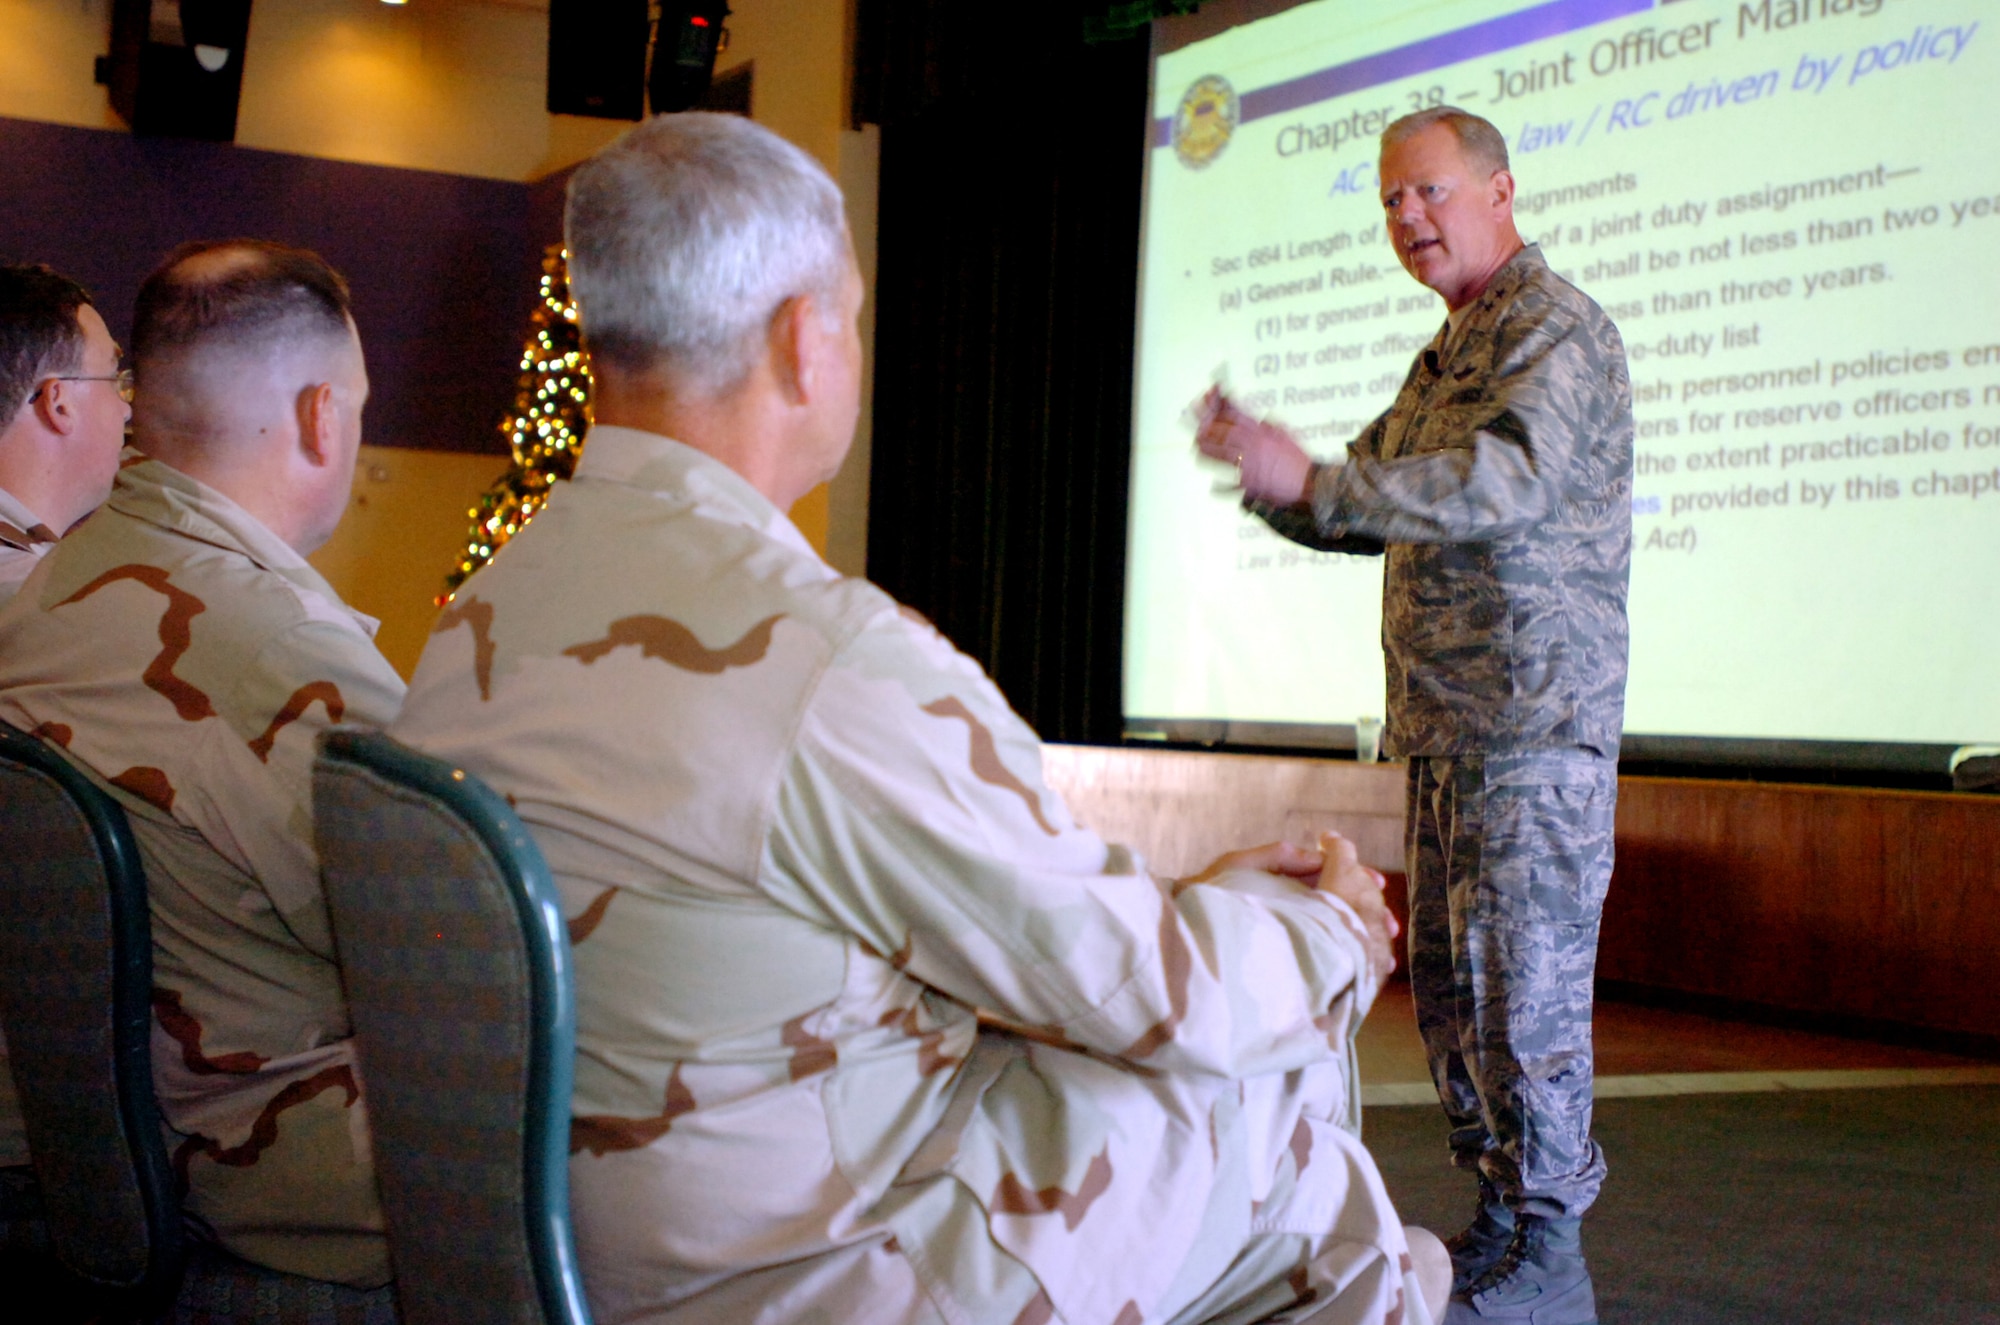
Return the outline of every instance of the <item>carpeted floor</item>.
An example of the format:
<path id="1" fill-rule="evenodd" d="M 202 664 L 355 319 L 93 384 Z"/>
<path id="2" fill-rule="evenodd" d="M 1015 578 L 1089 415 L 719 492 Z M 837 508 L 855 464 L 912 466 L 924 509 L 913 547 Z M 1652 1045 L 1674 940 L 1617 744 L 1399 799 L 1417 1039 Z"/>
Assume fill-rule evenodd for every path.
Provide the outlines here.
<path id="1" fill-rule="evenodd" d="M 1611 1176 L 1584 1229 L 1603 1325 L 1994 1325 L 2000 1322 L 2000 1086 L 1778 1092 L 1600 1100 L 1595 1134 L 1607 1152 Z M 1448 1166 L 1442 1115 L 1433 1107 L 1373 1107 L 1366 1114 L 1364 1136 L 1406 1221 L 1449 1235 L 1470 1217 L 1474 1181 Z"/>

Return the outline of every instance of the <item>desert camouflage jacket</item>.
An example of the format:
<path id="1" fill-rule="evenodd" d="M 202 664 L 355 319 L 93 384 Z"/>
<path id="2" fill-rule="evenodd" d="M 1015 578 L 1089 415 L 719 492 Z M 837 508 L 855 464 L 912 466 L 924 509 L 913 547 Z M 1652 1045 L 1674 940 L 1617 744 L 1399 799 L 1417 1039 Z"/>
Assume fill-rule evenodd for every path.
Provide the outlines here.
<path id="1" fill-rule="evenodd" d="M 42 555 L 55 543 L 57 535 L 38 519 L 36 515 L 4 489 L 0 489 L 0 604 L 4 604 L 33 570 Z"/>
<path id="2" fill-rule="evenodd" d="M 1628 648 L 1626 601 L 1630 562 L 1634 425 L 1626 360 L 1618 330 L 1594 302 L 1550 270 L 1535 245 L 1512 258 L 1473 304 L 1454 338 L 1448 324 L 1416 359 L 1393 405 L 1349 446 L 1346 463 L 1315 468 L 1309 508 L 1251 507 L 1279 533 L 1311 546 L 1351 552 L 1386 551 L 1383 634 L 1387 671 L 1387 749 L 1404 756 L 1579 745 L 1615 757 L 1622 727 Z"/>
<path id="3" fill-rule="evenodd" d="M 404 687 L 372 644 L 373 622 L 350 610 L 306 562 L 234 502 L 167 466 L 131 454 L 106 505 L 52 550 L 0 618 L 0 718 L 55 742 L 127 807 L 147 874 L 154 937 L 154 1077 L 176 1166 L 187 1184 L 185 1209 L 231 1251 L 271 1268 L 364 1286 L 390 1277 L 345 1004 L 311 838 L 310 772 L 316 733 L 335 720 L 383 725 L 396 712 Z"/>
<path id="4" fill-rule="evenodd" d="M 393 735 L 475 772 L 513 800 L 547 855 L 570 914 L 581 1008 L 572 1139 L 572 1197 L 586 1284 L 598 1319 L 1024 1322 L 1163 1322 L 1236 1260 L 1262 1201 L 1266 1227 L 1339 1238 L 1335 1279 L 1309 1277 L 1295 1254 L 1272 1274 L 1328 1301 L 1327 1322 L 1389 1320 L 1406 1294 L 1400 1227 L 1357 1140 L 1350 1038 L 1373 995 L 1354 912 L 1329 897 L 1256 872 L 1180 888 L 1075 824 L 1042 779 L 1039 745 L 976 666 L 875 587 L 828 569 L 783 514 L 722 463 L 662 437 L 600 424 L 571 483 L 456 596 L 429 643 Z M 982 1029 L 975 1008 L 1033 1029 L 1034 1040 Z M 1288 1192 L 1311 1181 L 1312 1207 L 1288 1223 Z M 1313 1120 L 1302 1114 L 1299 1080 L 1318 1093 Z"/>
<path id="5" fill-rule="evenodd" d="M 55 536 L 32 512 L 5 490 L 0 488 L 0 606 L 10 599 L 55 541 Z M 0 1166 L 25 1165 L 30 1159 L 7 1058 L 4 1038 L 0 1038 Z"/>

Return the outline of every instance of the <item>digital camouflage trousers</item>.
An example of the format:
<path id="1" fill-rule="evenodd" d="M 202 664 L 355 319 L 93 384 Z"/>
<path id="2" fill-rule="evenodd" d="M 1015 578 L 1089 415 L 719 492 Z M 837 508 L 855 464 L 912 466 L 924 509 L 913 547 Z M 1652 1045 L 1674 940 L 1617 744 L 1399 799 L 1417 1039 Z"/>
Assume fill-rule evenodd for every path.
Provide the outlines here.
<path id="1" fill-rule="evenodd" d="M 1410 759 L 1406 834 L 1409 892 L 1409 970 L 1417 1019 L 1435 1086 L 1451 1126 L 1452 1162 L 1480 1171 L 1514 1209 L 1549 1216 L 1581 1214 L 1595 1199 L 1606 1173 L 1605 1156 L 1591 1137 L 1593 1090 L 1592 987 L 1602 910 L 1613 865 L 1617 761 L 1587 750 L 1569 749 Z"/>

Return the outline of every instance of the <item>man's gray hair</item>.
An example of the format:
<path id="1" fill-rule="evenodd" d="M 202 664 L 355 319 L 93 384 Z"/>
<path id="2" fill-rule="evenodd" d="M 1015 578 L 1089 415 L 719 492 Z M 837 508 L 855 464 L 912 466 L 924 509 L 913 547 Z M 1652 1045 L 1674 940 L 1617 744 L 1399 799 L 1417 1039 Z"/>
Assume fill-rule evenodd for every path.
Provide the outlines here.
<path id="1" fill-rule="evenodd" d="M 1424 109 L 1402 117 L 1391 123 L 1381 134 L 1380 147 L 1384 151 L 1436 124 L 1443 124 L 1450 128 L 1468 161 L 1494 172 L 1510 170 L 1509 155 L 1504 135 L 1489 121 L 1455 106 L 1443 105 Z"/>
<path id="2" fill-rule="evenodd" d="M 831 321 L 851 251 L 841 194 L 822 168 L 802 150 L 744 118 L 725 114 L 688 113 L 657 116 L 630 131 L 578 169 L 569 183 L 565 221 L 571 289 L 578 303 L 585 344 L 596 361 L 634 372 L 661 370 L 699 392 L 722 392 L 740 383 L 755 363 L 770 319 L 787 300 L 810 293 Z"/>

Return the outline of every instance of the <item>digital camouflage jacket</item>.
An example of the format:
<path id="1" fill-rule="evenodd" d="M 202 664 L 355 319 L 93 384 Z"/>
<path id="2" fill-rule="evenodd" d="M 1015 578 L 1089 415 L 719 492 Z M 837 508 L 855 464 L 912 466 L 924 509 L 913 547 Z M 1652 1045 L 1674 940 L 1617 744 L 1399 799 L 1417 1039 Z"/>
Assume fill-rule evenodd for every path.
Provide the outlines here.
<path id="1" fill-rule="evenodd" d="M 1596 303 L 1552 271 L 1532 244 L 1506 264 L 1468 310 L 1455 337 L 1448 323 L 1416 358 L 1394 403 L 1349 446 L 1346 463 L 1314 468 L 1309 502 L 1294 507 L 1250 506 L 1280 534 L 1312 547 L 1353 553 L 1386 552 L 1382 629 L 1387 673 L 1387 750 L 1406 757 L 1581 746 L 1615 758 L 1621 733 L 1628 655 L 1626 601 L 1630 564 L 1634 424 L 1625 352 L 1617 329 Z"/>

